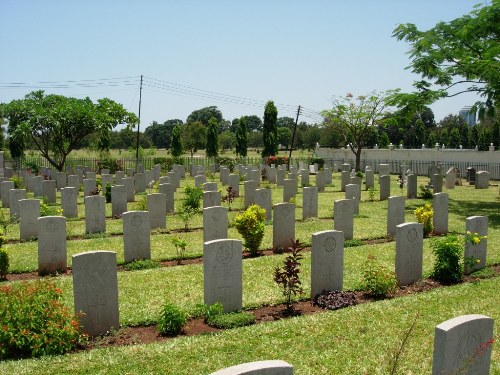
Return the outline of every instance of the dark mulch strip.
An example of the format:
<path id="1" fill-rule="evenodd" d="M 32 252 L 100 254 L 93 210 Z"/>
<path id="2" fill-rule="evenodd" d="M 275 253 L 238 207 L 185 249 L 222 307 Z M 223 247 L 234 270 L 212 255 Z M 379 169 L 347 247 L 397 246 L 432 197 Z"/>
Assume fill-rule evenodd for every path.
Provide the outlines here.
<path id="1" fill-rule="evenodd" d="M 168 341 L 174 337 L 163 337 L 159 335 L 156 325 L 144 326 L 124 327 L 119 330 L 108 335 L 91 339 L 81 350 L 87 350 L 102 347 L 129 345 Z M 248 311 L 255 316 L 255 324 L 270 322 L 287 318 L 291 316 L 299 316 L 317 313 L 325 310 L 315 304 L 310 300 L 294 302 L 292 312 L 287 312 L 283 304 L 272 306 L 264 306 Z M 402 297 L 446 286 L 432 279 L 423 279 L 411 285 L 398 288 L 393 297 Z M 207 325 L 202 318 L 189 320 L 182 333 L 181 336 L 193 336 L 203 334 L 213 334 L 221 331 L 221 329 L 214 328 Z M 337 292 L 333 294 L 343 293 L 342 299 L 347 299 L 355 304 L 369 303 L 377 300 L 366 295 L 361 291 L 348 291 L 346 292 Z M 464 282 L 476 282 L 481 279 L 471 276 L 464 276 Z M 500 276 L 500 264 L 491 267 L 496 277 Z"/>

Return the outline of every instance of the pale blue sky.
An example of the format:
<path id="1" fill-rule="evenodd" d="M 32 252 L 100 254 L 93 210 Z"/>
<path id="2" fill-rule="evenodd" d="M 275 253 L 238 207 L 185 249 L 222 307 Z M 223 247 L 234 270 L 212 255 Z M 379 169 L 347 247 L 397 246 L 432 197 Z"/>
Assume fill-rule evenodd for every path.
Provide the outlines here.
<path id="1" fill-rule="evenodd" d="M 41 84 L 18 88 L 6 87 L 6 83 L 20 83 L 77 81 L 64 84 L 65 88 L 45 88 L 46 92 L 78 97 L 110 97 L 137 114 L 139 94 L 139 75 L 149 77 L 142 93 L 141 130 L 155 120 L 159 122 L 175 118 L 184 120 L 193 110 L 215 104 L 227 119 L 254 114 L 262 117 L 265 102 L 272 99 L 278 104 L 279 116 L 294 116 L 296 106 L 300 104 L 306 108 L 304 120 L 313 123 L 315 118 L 310 110 L 330 109 L 332 95 L 344 95 L 348 92 L 358 95 L 395 88 L 410 90 L 414 77 L 405 67 L 409 65 L 408 45 L 391 37 L 393 29 L 400 23 L 414 23 L 421 29 L 427 29 L 440 21 L 448 21 L 470 12 L 478 1 L 466 0 L 396 0 L 292 1 L 274 0 L 234 1 L 84 0 L 0 0 L 0 103 L 23 97 Z M 459 96 L 441 101 L 432 107 L 438 120 L 476 101 L 474 96 Z M 83 81 L 120 78 L 114 81 Z"/>

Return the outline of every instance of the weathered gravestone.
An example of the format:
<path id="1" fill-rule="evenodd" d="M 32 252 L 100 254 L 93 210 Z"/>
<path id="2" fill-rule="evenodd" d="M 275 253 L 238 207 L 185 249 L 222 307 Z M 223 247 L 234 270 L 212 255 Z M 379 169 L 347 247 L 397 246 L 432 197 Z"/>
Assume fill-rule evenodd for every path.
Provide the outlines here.
<path id="1" fill-rule="evenodd" d="M 307 169 L 301 169 L 300 171 L 301 181 L 301 185 L 304 187 L 309 185 L 309 170 Z"/>
<path id="2" fill-rule="evenodd" d="M 166 228 L 166 195 L 159 193 L 152 194 L 147 194 L 147 207 L 150 214 L 150 221 L 151 229 L 160 228 Z"/>
<path id="3" fill-rule="evenodd" d="M 106 190 L 108 183 L 111 187 L 112 186 L 113 176 L 109 174 L 102 174 L 101 177 L 101 194 L 105 196 Z"/>
<path id="4" fill-rule="evenodd" d="M 474 244 L 470 242 L 466 242 L 465 246 L 464 259 L 472 258 L 471 260 L 473 265 L 471 266 L 466 262 L 465 272 L 470 273 L 483 268 L 486 266 L 487 245 L 488 223 L 488 216 L 472 216 L 467 218 L 466 219 L 466 232 L 475 233 L 481 237 L 479 244 Z"/>
<path id="5" fill-rule="evenodd" d="M 134 202 L 135 200 L 135 194 L 134 177 L 126 177 L 122 179 L 122 183 L 125 187 L 127 192 L 127 202 Z"/>
<path id="6" fill-rule="evenodd" d="M 208 306 L 218 302 L 223 306 L 224 312 L 239 311 L 242 307 L 242 243 L 240 240 L 228 239 L 221 239 L 205 242 L 203 248 L 204 297 L 204 303 Z"/>
<path id="7" fill-rule="evenodd" d="M 350 199 L 342 199 L 334 201 L 334 230 L 341 231 L 344 233 L 344 239 L 353 239 L 353 227 L 354 223 L 353 206 L 354 202 Z"/>
<path id="8" fill-rule="evenodd" d="M 445 185 L 446 189 L 453 189 L 455 188 L 455 184 L 456 178 L 455 168 L 451 168 L 446 172 L 445 177 Z"/>
<path id="9" fill-rule="evenodd" d="M 166 183 L 159 185 L 159 192 L 166 195 L 166 212 L 169 213 L 173 213 L 174 211 L 175 195 L 175 189 L 176 191 L 175 185 Z"/>
<path id="10" fill-rule="evenodd" d="M 12 220 L 17 220 L 19 217 L 19 200 L 24 199 L 26 199 L 26 190 L 24 189 L 13 189 L 9 190 L 9 202 L 10 216 Z"/>
<path id="11" fill-rule="evenodd" d="M 400 224 L 405 223 L 405 198 L 401 196 L 392 196 L 388 198 L 387 224 L 387 236 L 396 236 L 396 227 Z"/>
<path id="12" fill-rule="evenodd" d="M 266 220 L 272 220 L 272 193 L 271 189 L 264 188 L 262 189 L 256 189 L 255 192 L 255 204 L 266 210 Z"/>
<path id="13" fill-rule="evenodd" d="M 203 184 L 207 183 L 206 182 L 206 176 L 204 175 L 196 175 L 194 178 L 194 182 L 196 187 L 201 188 L 202 188 Z"/>
<path id="14" fill-rule="evenodd" d="M 57 190 L 61 190 L 61 189 L 66 187 L 66 178 L 67 180 L 66 173 L 64 172 L 57 172 L 56 175 L 56 184 Z"/>
<path id="15" fill-rule="evenodd" d="M 228 185 L 229 176 L 230 172 L 230 169 L 226 167 L 222 167 L 221 165 L 220 170 L 220 181 L 224 187 L 225 186 Z"/>
<path id="16" fill-rule="evenodd" d="M 297 189 L 296 180 L 292 179 L 285 179 L 283 182 L 283 202 L 285 203 L 289 203 L 292 198 L 295 198 Z"/>
<path id="17" fill-rule="evenodd" d="M 380 189 L 379 193 L 379 197 L 382 202 L 382 200 L 386 200 L 389 198 L 390 194 L 390 176 L 388 175 L 382 175 L 380 176 L 379 177 L 379 185 L 380 183 L 379 189 Z"/>
<path id="18" fill-rule="evenodd" d="M 83 182 L 83 191 L 84 197 L 91 196 L 94 191 L 96 190 L 96 180 L 94 179 L 84 179 Z"/>
<path id="19" fill-rule="evenodd" d="M 476 173 L 475 180 L 475 188 L 478 189 L 488 189 L 490 176 L 489 172 L 485 171 L 479 171 Z"/>
<path id="20" fill-rule="evenodd" d="M 397 281 L 400 286 L 409 285 L 422 278 L 423 256 L 423 225 L 419 223 L 405 223 L 397 226 L 396 229 L 396 255 L 395 270 Z"/>
<path id="21" fill-rule="evenodd" d="M 147 211 L 129 211 L 122 214 L 123 224 L 124 259 L 126 263 L 136 260 L 147 259 L 151 259 L 150 238 L 150 213 Z"/>
<path id="22" fill-rule="evenodd" d="M 92 171 L 87 171 L 85 174 L 85 179 L 94 180 L 96 179 L 96 173 Z"/>
<path id="23" fill-rule="evenodd" d="M 125 185 L 113 185 L 111 188 L 111 195 L 112 215 L 114 218 L 121 217 L 123 213 L 127 211 L 127 191 Z"/>
<path id="24" fill-rule="evenodd" d="M 273 248 L 277 250 L 282 249 L 287 249 L 295 239 L 295 204 L 289 203 L 279 203 L 274 205 L 273 222 Z"/>
<path id="25" fill-rule="evenodd" d="M 379 178 L 379 180 L 381 176 L 391 175 L 390 174 L 389 164 L 379 164 L 378 166 L 379 174 L 378 172 Z"/>
<path id="26" fill-rule="evenodd" d="M 311 265 L 311 299 L 313 299 L 324 290 L 328 291 L 337 290 L 342 290 L 343 284 L 343 268 L 344 246 L 344 236 L 343 232 L 332 230 L 317 232 L 312 234 Z"/>
<path id="27" fill-rule="evenodd" d="M 67 218 L 71 218 L 78 217 L 78 189 L 74 187 L 67 187 L 61 189 L 61 206 L 63 211 L 63 215 Z"/>
<path id="28" fill-rule="evenodd" d="M 438 375 L 449 374 L 486 375 L 490 374 L 490 367 L 492 347 L 494 320 L 488 316 L 476 314 L 464 315 L 450 319 L 436 326 L 435 330 L 432 375 Z"/>
<path id="29" fill-rule="evenodd" d="M 417 197 L 417 175 L 413 174 L 409 174 L 407 177 L 407 197 L 408 199 L 412 199 Z"/>
<path id="30" fill-rule="evenodd" d="M 325 166 L 323 170 L 324 172 L 325 181 L 325 185 L 331 185 L 332 183 L 332 170 L 329 168 Z"/>
<path id="31" fill-rule="evenodd" d="M 345 191 L 345 187 L 350 181 L 350 172 L 346 171 L 342 171 L 341 174 L 341 191 L 343 192 Z"/>
<path id="32" fill-rule="evenodd" d="M 433 179 L 433 193 L 435 194 L 440 193 L 442 192 L 443 180 L 443 176 L 440 174 L 434 174 Z"/>
<path id="33" fill-rule="evenodd" d="M 75 313 L 84 313 L 79 316 L 82 331 L 86 333 L 90 336 L 96 336 L 104 334 L 112 329 L 119 329 L 118 286 L 116 264 L 116 253 L 109 251 L 92 251 L 73 255 L 72 261 L 74 300 Z"/>
<path id="34" fill-rule="evenodd" d="M 302 199 L 303 197 L 302 206 L 303 220 L 312 217 L 318 217 L 318 187 L 303 187 L 303 194 Z"/>
<path id="35" fill-rule="evenodd" d="M 257 189 L 258 185 L 258 181 L 253 180 L 249 180 L 244 182 L 244 207 L 247 208 L 251 205 L 255 203 L 255 190 Z"/>
<path id="36" fill-rule="evenodd" d="M 374 188 L 374 172 L 371 168 L 370 166 L 366 166 L 365 169 L 365 186 L 367 190 L 371 188 Z"/>
<path id="37" fill-rule="evenodd" d="M 40 213 L 40 199 L 21 199 L 19 202 L 20 231 L 20 240 L 27 240 L 38 237 L 38 220 Z"/>
<path id="38" fill-rule="evenodd" d="M 13 181 L 4 181 L 0 183 L 1 196 L 2 200 L 2 207 L 5 208 L 9 208 L 9 191 L 15 188 L 15 185 Z"/>
<path id="39" fill-rule="evenodd" d="M 66 218 L 61 216 L 47 216 L 38 218 L 38 270 L 39 274 L 43 274 L 59 272 L 66 272 L 67 266 L 66 233 Z"/>
<path id="40" fill-rule="evenodd" d="M 230 367 L 212 373 L 209 375 L 293 375 L 293 366 L 288 363 L 284 361 L 278 360 L 268 360 L 266 361 L 260 361 L 245 363 Z"/>
<path id="41" fill-rule="evenodd" d="M 80 180 L 78 175 L 68 175 L 67 180 L 67 187 L 72 187 L 77 189 L 77 191 L 79 190 Z"/>
<path id="42" fill-rule="evenodd" d="M 316 187 L 318 188 L 318 192 L 323 192 L 325 189 L 325 170 L 320 170 L 316 175 Z"/>
<path id="43" fill-rule="evenodd" d="M 362 178 L 358 176 L 351 176 L 349 182 L 349 184 L 356 184 L 360 186 L 361 186 L 362 182 Z"/>
<path id="44" fill-rule="evenodd" d="M 56 181 L 54 180 L 46 180 L 42 181 L 42 196 L 46 198 L 46 202 L 49 203 L 56 203 L 56 190 L 57 192 L 56 185 Z"/>
<path id="45" fill-rule="evenodd" d="M 216 182 L 207 182 L 202 185 L 202 187 L 204 192 L 208 192 L 211 191 L 213 192 L 218 190 L 218 187 Z"/>
<path id="46" fill-rule="evenodd" d="M 43 196 L 42 187 L 42 182 L 44 181 L 44 177 L 42 176 L 34 176 L 32 180 L 32 185 L 34 196 L 35 197 L 41 197 Z"/>
<path id="47" fill-rule="evenodd" d="M 102 196 L 88 196 L 84 198 L 85 210 L 85 217 L 86 233 L 96 233 L 105 232 L 106 228 L 105 211 L 105 198 Z"/>
<path id="48" fill-rule="evenodd" d="M 353 202 L 352 207 L 353 205 L 353 214 L 355 215 L 359 214 L 359 204 L 361 196 L 361 186 L 357 184 L 347 184 L 345 187 L 345 199 L 351 199 Z"/>
<path id="49" fill-rule="evenodd" d="M 216 206 L 221 206 L 221 193 L 218 191 L 207 191 L 203 193 L 203 208 L 206 208 Z"/>
<path id="50" fill-rule="evenodd" d="M 267 169 L 266 173 L 266 177 L 269 182 L 273 184 L 276 184 L 277 176 L 277 170 L 274 165 L 272 165 Z"/>
<path id="51" fill-rule="evenodd" d="M 433 195 L 433 202 L 432 204 L 434 212 L 433 216 L 433 220 L 434 234 L 446 234 L 448 231 L 448 193 L 437 193 Z"/>
<path id="52" fill-rule="evenodd" d="M 211 206 L 213 207 L 203 208 L 203 242 L 206 242 L 218 239 L 227 239 L 228 235 L 228 212 L 227 208 L 219 206 Z"/>
<path id="53" fill-rule="evenodd" d="M 284 186 L 283 185 L 285 178 L 285 170 L 281 167 L 283 166 L 279 166 L 277 171 L 276 172 L 276 183 L 278 187 Z"/>
<path id="54" fill-rule="evenodd" d="M 235 192 L 236 196 L 239 196 L 239 184 L 240 178 L 238 174 L 230 174 L 228 177 L 228 186 L 231 187 L 234 192 Z"/>

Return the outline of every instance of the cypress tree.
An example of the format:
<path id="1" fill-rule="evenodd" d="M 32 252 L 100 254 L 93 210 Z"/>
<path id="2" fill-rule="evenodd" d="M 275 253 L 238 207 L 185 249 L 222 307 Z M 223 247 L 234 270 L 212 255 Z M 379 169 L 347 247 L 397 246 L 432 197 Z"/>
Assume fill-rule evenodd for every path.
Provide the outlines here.
<path id="1" fill-rule="evenodd" d="M 247 130 L 246 119 L 247 118 L 243 117 L 239 120 L 236 130 L 236 154 L 241 157 L 246 157 L 247 155 L 248 139 Z"/>
<path id="2" fill-rule="evenodd" d="M 206 145 L 206 153 L 207 157 L 218 157 L 218 123 L 216 117 L 211 117 L 208 123 L 208 127 Z"/>
<path id="3" fill-rule="evenodd" d="M 180 125 L 176 125 L 173 129 L 172 131 L 171 142 L 171 152 L 172 156 L 177 157 L 181 156 L 183 152 L 182 150 L 181 137 L 181 132 Z"/>
<path id="4" fill-rule="evenodd" d="M 264 147 L 262 153 L 262 157 L 272 156 L 276 155 L 278 150 L 277 138 L 277 120 L 278 112 L 275 106 L 273 101 L 268 101 L 266 105 L 264 114 L 263 133 L 263 139 Z"/>

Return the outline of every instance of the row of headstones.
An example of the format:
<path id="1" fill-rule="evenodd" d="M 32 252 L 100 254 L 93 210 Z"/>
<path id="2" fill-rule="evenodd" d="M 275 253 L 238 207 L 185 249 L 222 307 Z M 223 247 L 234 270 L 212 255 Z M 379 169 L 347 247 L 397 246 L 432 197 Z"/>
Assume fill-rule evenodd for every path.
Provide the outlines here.
<path id="1" fill-rule="evenodd" d="M 48 274 L 58 272 L 66 272 L 67 266 L 66 218 L 61 216 L 45 216 L 38 219 L 30 224 L 38 229 L 38 270 L 40 274 Z M 124 255 L 125 263 L 139 259 L 151 259 L 150 232 L 150 214 L 146 211 L 130 211 L 123 214 L 123 233 Z"/>
<path id="2" fill-rule="evenodd" d="M 442 189 L 443 177 L 445 181 L 445 187 L 448 189 L 454 189 L 457 184 L 461 186 L 461 178 L 460 174 L 459 169 L 454 167 L 449 169 L 443 176 L 443 172 L 440 165 L 433 165 L 429 167 L 428 174 L 430 178 L 428 186 L 433 187 L 437 182 L 438 186 L 438 189 Z M 476 189 L 486 189 L 489 187 L 490 173 L 487 171 L 479 171 L 474 173 L 474 184 Z"/>
<path id="3" fill-rule="evenodd" d="M 116 252 L 97 251 L 78 254 L 73 256 L 73 279 L 75 294 L 75 310 L 84 312 L 83 329 L 91 335 L 99 335 L 113 327 L 118 328 L 118 287 L 116 281 Z M 239 311 L 242 307 L 243 288 L 242 275 L 243 270 L 242 251 L 242 241 L 233 239 L 217 239 L 204 242 L 203 249 L 204 303 L 209 305 L 220 302 L 225 312 Z M 311 299 L 324 290 L 343 290 L 344 233 L 335 230 L 313 233 L 311 244 Z M 423 262 L 423 225 L 419 223 L 405 223 L 397 226 L 396 235 L 396 249 L 395 272 L 399 286 L 409 285 L 422 278 Z M 465 249 L 465 256 L 473 256 L 481 261 L 474 266 L 477 269 L 484 267 L 486 259 L 486 239 L 482 239 L 479 244 L 468 244 Z M 468 217 L 466 228 L 482 235 L 487 235 L 487 217 Z M 132 212 L 127 223 L 136 229 L 134 220 L 147 220 L 147 214 Z M 141 246 L 136 239 L 131 239 L 131 245 L 136 248 Z M 136 232 L 136 237 L 145 236 L 145 232 Z M 98 306 L 107 306 L 104 311 Z"/>
<path id="4" fill-rule="evenodd" d="M 459 373 L 481 375 L 488 375 L 490 372 L 493 336 L 494 332 L 494 319 L 485 315 L 471 314 L 456 317 L 441 323 L 435 327 L 432 371 L 432 375 L 452 374 Z M 226 368 L 212 373 L 212 375 L 293 375 L 293 365 L 281 360 L 268 360 L 246 363 Z"/>

